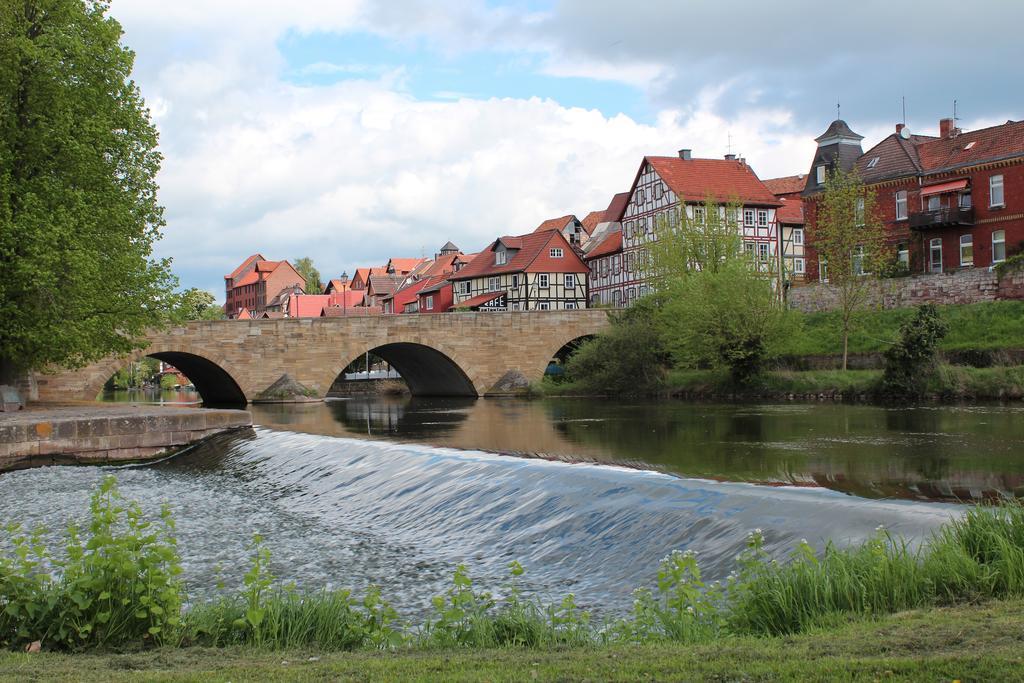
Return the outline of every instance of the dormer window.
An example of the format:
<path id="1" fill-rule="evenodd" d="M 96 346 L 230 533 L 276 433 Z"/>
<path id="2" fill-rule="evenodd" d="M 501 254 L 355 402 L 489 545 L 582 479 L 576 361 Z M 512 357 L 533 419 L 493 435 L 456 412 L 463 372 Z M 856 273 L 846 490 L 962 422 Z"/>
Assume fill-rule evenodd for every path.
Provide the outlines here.
<path id="1" fill-rule="evenodd" d="M 819 165 L 816 169 L 816 178 L 817 184 L 821 185 L 825 183 L 826 175 L 826 169 L 825 165 Z"/>
<path id="2" fill-rule="evenodd" d="M 551 258 L 563 258 L 563 248 L 550 248 L 549 254 Z"/>
<path id="3" fill-rule="evenodd" d="M 500 250 L 495 253 L 495 264 L 500 266 L 501 265 L 505 265 L 507 262 L 507 252 L 504 250 Z"/>
<path id="4" fill-rule="evenodd" d="M 964 150 L 968 150 L 972 149 L 975 145 L 977 141 L 970 141 L 964 148 Z"/>
<path id="5" fill-rule="evenodd" d="M 874 157 L 869 161 L 867 165 L 867 169 L 872 169 L 876 167 L 880 160 L 880 157 Z"/>

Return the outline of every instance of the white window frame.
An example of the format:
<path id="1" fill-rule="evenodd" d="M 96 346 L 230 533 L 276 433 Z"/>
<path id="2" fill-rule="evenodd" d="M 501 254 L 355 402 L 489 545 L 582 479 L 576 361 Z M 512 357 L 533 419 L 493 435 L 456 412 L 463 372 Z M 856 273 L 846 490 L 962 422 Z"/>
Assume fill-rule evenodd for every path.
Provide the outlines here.
<path id="1" fill-rule="evenodd" d="M 934 211 L 938 211 L 942 209 L 941 196 L 937 194 L 933 194 L 926 198 L 926 210 L 930 212 Z"/>
<path id="2" fill-rule="evenodd" d="M 542 289 L 546 289 L 550 286 L 549 275 L 544 273 L 538 275 L 538 287 Z"/>
<path id="3" fill-rule="evenodd" d="M 793 236 L 793 242 L 794 246 L 804 246 L 804 228 L 794 228 L 792 236 Z"/>
<path id="4" fill-rule="evenodd" d="M 992 260 L 993 264 L 1000 263 L 1006 260 L 1005 230 L 1001 229 L 992 232 L 991 240 L 992 242 Z M 1002 252 L 1001 258 L 996 258 L 997 254 L 997 245 L 1001 248 L 998 250 Z"/>
<path id="5" fill-rule="evenodd" d="M 1004 179 L 1002 174 L 989 176 L 989 208 L 997 208 L 1005 206 Z M 998 194 L 998 201 L 995 201 L 997 192 Z"/>
<path id="6" fill-rule="evenodd" d="M 959 245 L 960 267 L 969 267 L 974 265 L 973 254 L 973 235 L 969 233 L 960 235 L 959 240 Z M 970 258 L 966 262 L 964 255 L 965 247 L 970 250 Z"/>
<path id="7" fill-rule="evenodd" d="M 757 255 L 759 260 L 763 263 L 767 263 L 770 258 L 770 245 L 766 243 L 762 242 L 757 244 Z"/>
<path id="8" fill-rule="evenodd" d="M 743 209 L 743 223 L 744 227 L 755 227 L 755 209 Z"/>
<path id="9" fill-rule="evenodd" d="M 928 262 L 928 271 L 932 273 L 939 273 L 943 272 L 943 265 L 942 242 L 942 238 L 932 238 L 929 243 Z M 934 257 L 936 253 L 936 248 L 938 255 L 938 262 L 935 261 Z"/>
<path id="10" fill-rule="evenodd" d="M 816 167 L 816 180 L 818 185 L 824 184 L 826 180 L 826 169 L 825 165 L 820 165 Z"/>
<path id="11" fill-rule="evenodd" d="M 909 247 L 904 243 L 897 244 L 897 262 L 902 264 L 909 269 L 910 261 Z"/>
<path id="12" fill-rule="evenodd" d="M 576 286 L 575 279 L 575 275 L 571 273 L 567 273 L 564 277 L 564 287 L 568 289 L 574 289 Z"/>
<path id="13" fill-rule="evenodd" d="M 801 275 L 805 274 L 805 262 L 804 258 L 800 257 L 794 257 L 794 273 Z"/>
<path id="14" fill-rule="evenodd" d="M 762 228 L 767 228 L 769 224 L 769 214 L 768 210 L 764 209 L 758 209 L 756 216 L 757 223 L 757 227 Z"/>
<path id="15" fill-rule="evenodd" d="M 579 308 L 577 303 L 573 301 L 574 302 L 566 302 L 563 307 L 567 310 L 576 310 Z"/>
<path id="16" fill-rule="evenodd" d="M 550 302 L 544 301 L 542 301 L 537 303 L 537 310 L 550 310 Z"/>
<path id="17" fill-rule="evenodd" d="M 500 266 L 501 265 L 505 265 L 507 262 L 507 252 L 504 250 L 497 250 L 495 253 L 495 264 Z"/>
<path id="18" fill-rule="evenodd" d="M 908 194 L 906 190 L 902 190 L 895 193 L 895 212 L 896 220 L 908 220 Z"/>
<path id="19" fill-rule="evenodd" d="M 433 295 L 427 295 L 424 300 L 424 310 L 430 309 L 428 310 L 433 310 L 433 305 L 434 299 Z"/>
<path id="20" fill-rule="evenodd" d="M 564 252 L 561 247 L 553 247 L 549 249 L 549 256 L 552 258 L 563 258 Z"/>
<path id="21" fill-rule="evenodd" d="M 704 206 L 692 206 L 693 222 L 697 225 L 706 225 L 706 211 Z"/>
<path id="22" fill-rule="evenodd" d="M 827 257 L 819 254 L 819 267 L 818 271 L 819 281 L 823 283 L 828 283 L 828 262 Z"/>
<path id="23" fill-rule="evenodd" d="M 488 277 L 488 291 L 491 292 L 499 291 L 500 283 L 500 278 L 496 276 Z"/>

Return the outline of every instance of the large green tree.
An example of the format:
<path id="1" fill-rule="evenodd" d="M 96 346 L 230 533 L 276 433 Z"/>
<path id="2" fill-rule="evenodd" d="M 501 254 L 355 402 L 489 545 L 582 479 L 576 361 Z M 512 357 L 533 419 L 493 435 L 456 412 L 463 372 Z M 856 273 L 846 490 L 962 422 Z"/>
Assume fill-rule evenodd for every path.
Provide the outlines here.
<path id="1" fill-rule="evenodd" d="M 77 366 L 112 353 L 125 353 L 143 345 L 142 333 L 165 322 L 177 303 L 169 261 L 152 258 L 152 248 L 164 223 L 155 180 L 162 156 L 157 152 L 157 134 L 139 91 L 130 77 L 135 55 L 121 43 L 122 27 L 107 15 L 107 4 L 94 0 L 3 0 L 0 4 L 0 373 L 6 374 L 53 365 Z"/>
<path id="2" fill-rule="evenodd" d="M 175 313 L 175 320 L 179 322 L 198 320 L 219 320 L 225 318 L 223 307 L 217 304 L 215 298 L 210 292 L 193 287 L 185 290 L 180 294 L 179 303 Z"/>
<path id="3" fill-rule="evenodd" d="M 305 282 L 304 292 L 308 294 L 321 294 L 323 287 L 320 274 L 310 257 L 302 257 L 295 260 L 294 266 L 297 272 L 304 278 Z"/>

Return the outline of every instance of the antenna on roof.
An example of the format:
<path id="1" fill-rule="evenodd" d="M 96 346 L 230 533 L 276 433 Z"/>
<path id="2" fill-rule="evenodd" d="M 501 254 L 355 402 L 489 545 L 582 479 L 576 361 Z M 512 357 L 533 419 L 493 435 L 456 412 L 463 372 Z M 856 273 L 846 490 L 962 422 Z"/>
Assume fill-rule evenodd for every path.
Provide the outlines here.
<path id="1" fill-rule="evenodd" d="M 906 100 L 905 95 L 902 98 L 902 123 L 906 126 Z"/>
<path id="2" fill-rule="evenodd" d="M 955 98 L 953 101 L 953 124 L 955 128 L 958 120 L 957 109 L 957 101 Z"/>
<path id="3" fill-rule="evenodd" d="M 842 118 L 841 117 L 841 109 L 840 100 L 837 96 L 837 120 Z"/>
<path id="4" fill-rule="evenodd" d="M 727 150 L 727 154 L 731 155 L 732 154 L 731 149 L 731 131 L 729 131 L 727 135 L 728 141 Z"/>

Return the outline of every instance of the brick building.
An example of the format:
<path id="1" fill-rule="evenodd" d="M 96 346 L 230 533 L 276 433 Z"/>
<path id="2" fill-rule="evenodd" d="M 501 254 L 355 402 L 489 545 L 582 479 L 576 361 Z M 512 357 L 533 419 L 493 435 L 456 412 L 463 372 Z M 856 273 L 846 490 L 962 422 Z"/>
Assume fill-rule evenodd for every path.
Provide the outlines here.
<path id="1" fill-rule="evenodd" d="M 248 258 L 230 274 L 225 276 L 225 314 L 231 318 L 237 317 L 243 308 L 256 317 L 266 310 L 268 303 L 275 299 L 282 291 L 289 287 L 305 288 L 305 280 L 291 265 L 288 261 L 268 261 L 260 254 L 254 254 Z"/>
<path id="2" fill-rule="evenodd" d="M 846 171 L 855 170 L 868 188 L 873 191 L 889 245 L 896 257 L 912 273 L 946 273 L 968 268 L 989 268 L 1024 249 L 1024 121 L 1010 121 L 993 127 L 965 132 L 955 127 L 953 119 L 941 119 L 937 136 L 912 134 L 904 125 L 865 152 L 861 150 L 859 137 L 842 121 L 834 121 L 822 137 L 804 190 L 807 220 L 812 231 L 817 212 L 816 199 L 823 189 L 824 175 L 837 166 Z M 808 279 L 821 279 L 816 256 L 808 255 Z"/>

